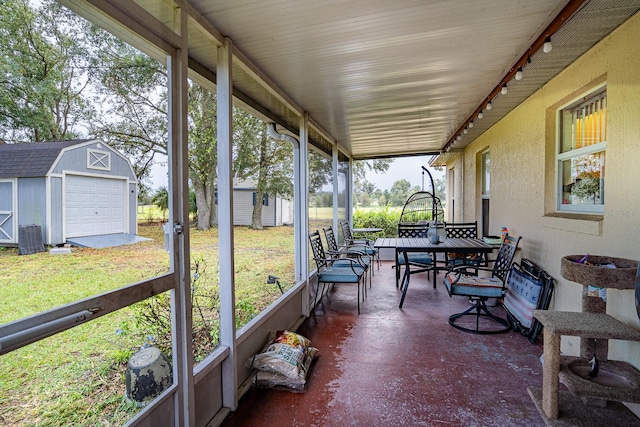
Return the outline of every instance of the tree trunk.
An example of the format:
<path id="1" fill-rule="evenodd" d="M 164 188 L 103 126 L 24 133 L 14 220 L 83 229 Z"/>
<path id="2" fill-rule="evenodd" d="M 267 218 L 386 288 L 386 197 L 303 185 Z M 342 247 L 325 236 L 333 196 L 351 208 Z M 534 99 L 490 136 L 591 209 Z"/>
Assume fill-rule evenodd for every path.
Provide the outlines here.
<path id="1" fill-rule="evenodd" d="M 260 230 L 264 228 L 261 221 L 262 214 L 263 200 L 264 194 L 258 191 L 255 197 L 255 203 L 253 207 L 252 216 L 252 224 L 250 228 Z"/>
<path id="2" fill-rule="evenodd" d="M 211 191 L 212 189 L 211 194 L 209 201 L 209 206 L 210 212 L 209 223 L 210 227 L 217 227 L 218 223 L 218 217 L 217 212 L 218 214 L 218 206 L 216 203 L 215 190 L 212 186 Z"/>
<path id="3" fill-rule="evenodd" d="M 212 213 L 211 206 L 212 202 L 215 203 L 214 197 L 214 191 L 212 186 L 208 186 L 199 182 L 193 181 L 196 198 L 197 214 L 197 230 L 206 230 L 211 228 L 211 219 Z"/>
<path id="4" fill-rule="evenodd" d="M 253 207 L 251 228 L 259 230 L 263 229 L 262 220 L 261 222 L 264 196 L 267 182 L 267 159 L 268 137 L 265 128 L 261 134 L 260 146 L 258 179 L 256 191 L 255 203 Z"/>

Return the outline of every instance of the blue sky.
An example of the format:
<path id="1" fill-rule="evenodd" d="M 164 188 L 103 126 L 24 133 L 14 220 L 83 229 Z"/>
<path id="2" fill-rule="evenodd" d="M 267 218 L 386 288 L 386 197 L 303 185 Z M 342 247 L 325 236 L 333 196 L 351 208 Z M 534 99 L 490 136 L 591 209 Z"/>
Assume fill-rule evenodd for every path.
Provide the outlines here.
<path id="1" fill-rule="evenodd" d="M 376 174 L 372 172 L 367 172 L 367 180 L 373 183 L 378 189 L 385 190 L 390 190 L 393 184 L 399 180 L 404 179 L 410 182 L 412 187 L 417 186 L 422 187 L 422 166 L 428 167 L 428 161 L 431 156 L 418 156 L 414 157 L 409 157 L 395 158 L 388 171 L 384 174 Z M 152 171 L 151 182 L 154 190 L 163 185 L 167 186 L 167 170 L 166 165 L 162 166 L 153 166 Z M 429 168 L 434 180 L 444 176 L 444 171 L 437 171 L 432 168 Z M 429 189 L 430 185 L 428 175 L 424 174 L 424 181 L 425 189 Z"/>
<path id="2" fill-rule="evenodd" d="M 428 161 L 432 156 L 418 156 L 414 157 L 409 157 L 395 158 L 388 171 L 384 174 L 375 174 L 371 172 L 367 172 L 367 180 L 373 183 L 379 190 L 391 189 L 393 183 L 399 180 L 404 179 L 410 182 L 412 187 L 417 186 L 422 187 L 422 171 L 421 166 L 428 167 Z M 432 168 L 429 169 L 435 180 L 444 176 L 444 171 L 437 171 Z M 430 189 L 430 184 L 428 175 L 425 172 L 424 179 L 425 189 Z"/>

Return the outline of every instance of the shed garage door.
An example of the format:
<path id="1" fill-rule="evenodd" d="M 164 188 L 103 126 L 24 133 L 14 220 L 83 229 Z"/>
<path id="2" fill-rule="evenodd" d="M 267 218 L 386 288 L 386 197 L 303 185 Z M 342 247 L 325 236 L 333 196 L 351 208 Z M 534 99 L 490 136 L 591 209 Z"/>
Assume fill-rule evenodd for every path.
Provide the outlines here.
<path id="1" fill-rule="evenodd" d="M 65 181 L 65 234 L 66 238 L 118 233 L 125 233 L 125 218 L 127 194 L 125 180 L 101 178 L 83 176 L 67 175 Z"/>

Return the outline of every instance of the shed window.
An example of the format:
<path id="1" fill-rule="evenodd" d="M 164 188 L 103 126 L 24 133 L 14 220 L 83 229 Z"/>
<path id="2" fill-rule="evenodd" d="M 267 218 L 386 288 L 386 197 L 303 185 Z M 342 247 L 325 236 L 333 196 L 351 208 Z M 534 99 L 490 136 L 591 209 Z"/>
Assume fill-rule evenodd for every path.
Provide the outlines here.
<path id="1" fill-rule="evenodd" d="M 607 121 L 607 106 L 606 87 L 603 86 L 586 96 L 559 111 L 559 147 L 556 155 L 558 178 L 558 210 L 591 213 L 604 213 L 604 192 L 605 160 Z"/>
<path id="2" fill-rule="evenodd" d="M 93 149 L 87 149 L 87 168 L 107 171 L 111 171 L 111 154 L 112 153 Z"/>
<path id="3" fill-rule="evenodd" d="M 263 196 L 262 203 L 265 206 L 269 206 L 269 200 L 268 195 L 266 192 Z M 257 194 L 258 193 L 254 192 L 252 194 L 252 205 L 255 205 L 256 202 Z"/>

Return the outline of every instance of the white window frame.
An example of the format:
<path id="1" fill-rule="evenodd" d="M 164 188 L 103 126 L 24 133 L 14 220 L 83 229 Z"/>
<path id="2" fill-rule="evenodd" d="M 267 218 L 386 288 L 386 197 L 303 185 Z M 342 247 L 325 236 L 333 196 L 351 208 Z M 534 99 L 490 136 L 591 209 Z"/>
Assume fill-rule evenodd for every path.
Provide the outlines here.
<path id="1" fill-rule="evenodd" d="M 607 83 L 602 83 L 585 94 L 574 99 L 559 108 L 556 113 L 557 132 L 556 137 L 556 197 L 556 210 L 560 212 L 592 214 L 604 214 L 605 210 L 605 203 L 595 205 L 585 204 L 563 204 L 563 177 L 562 162 L 570 159 L 600 152 L 604 152 L 606 163 L 606 140 L 598 143 L 593 144 L 561 153 L 562 138 L 564 124 L 562 118 L 563 112 L 569 109 L 574 108 L 582 103 L 588 102 L 593 98 L 606 91 Z"/>
<path id="2" fill-rule="evenodd" d="M 94 149 L 87 149 L 87 169 L 90 169 L 106 171 L 111 171 L 111 152 Z"/>

